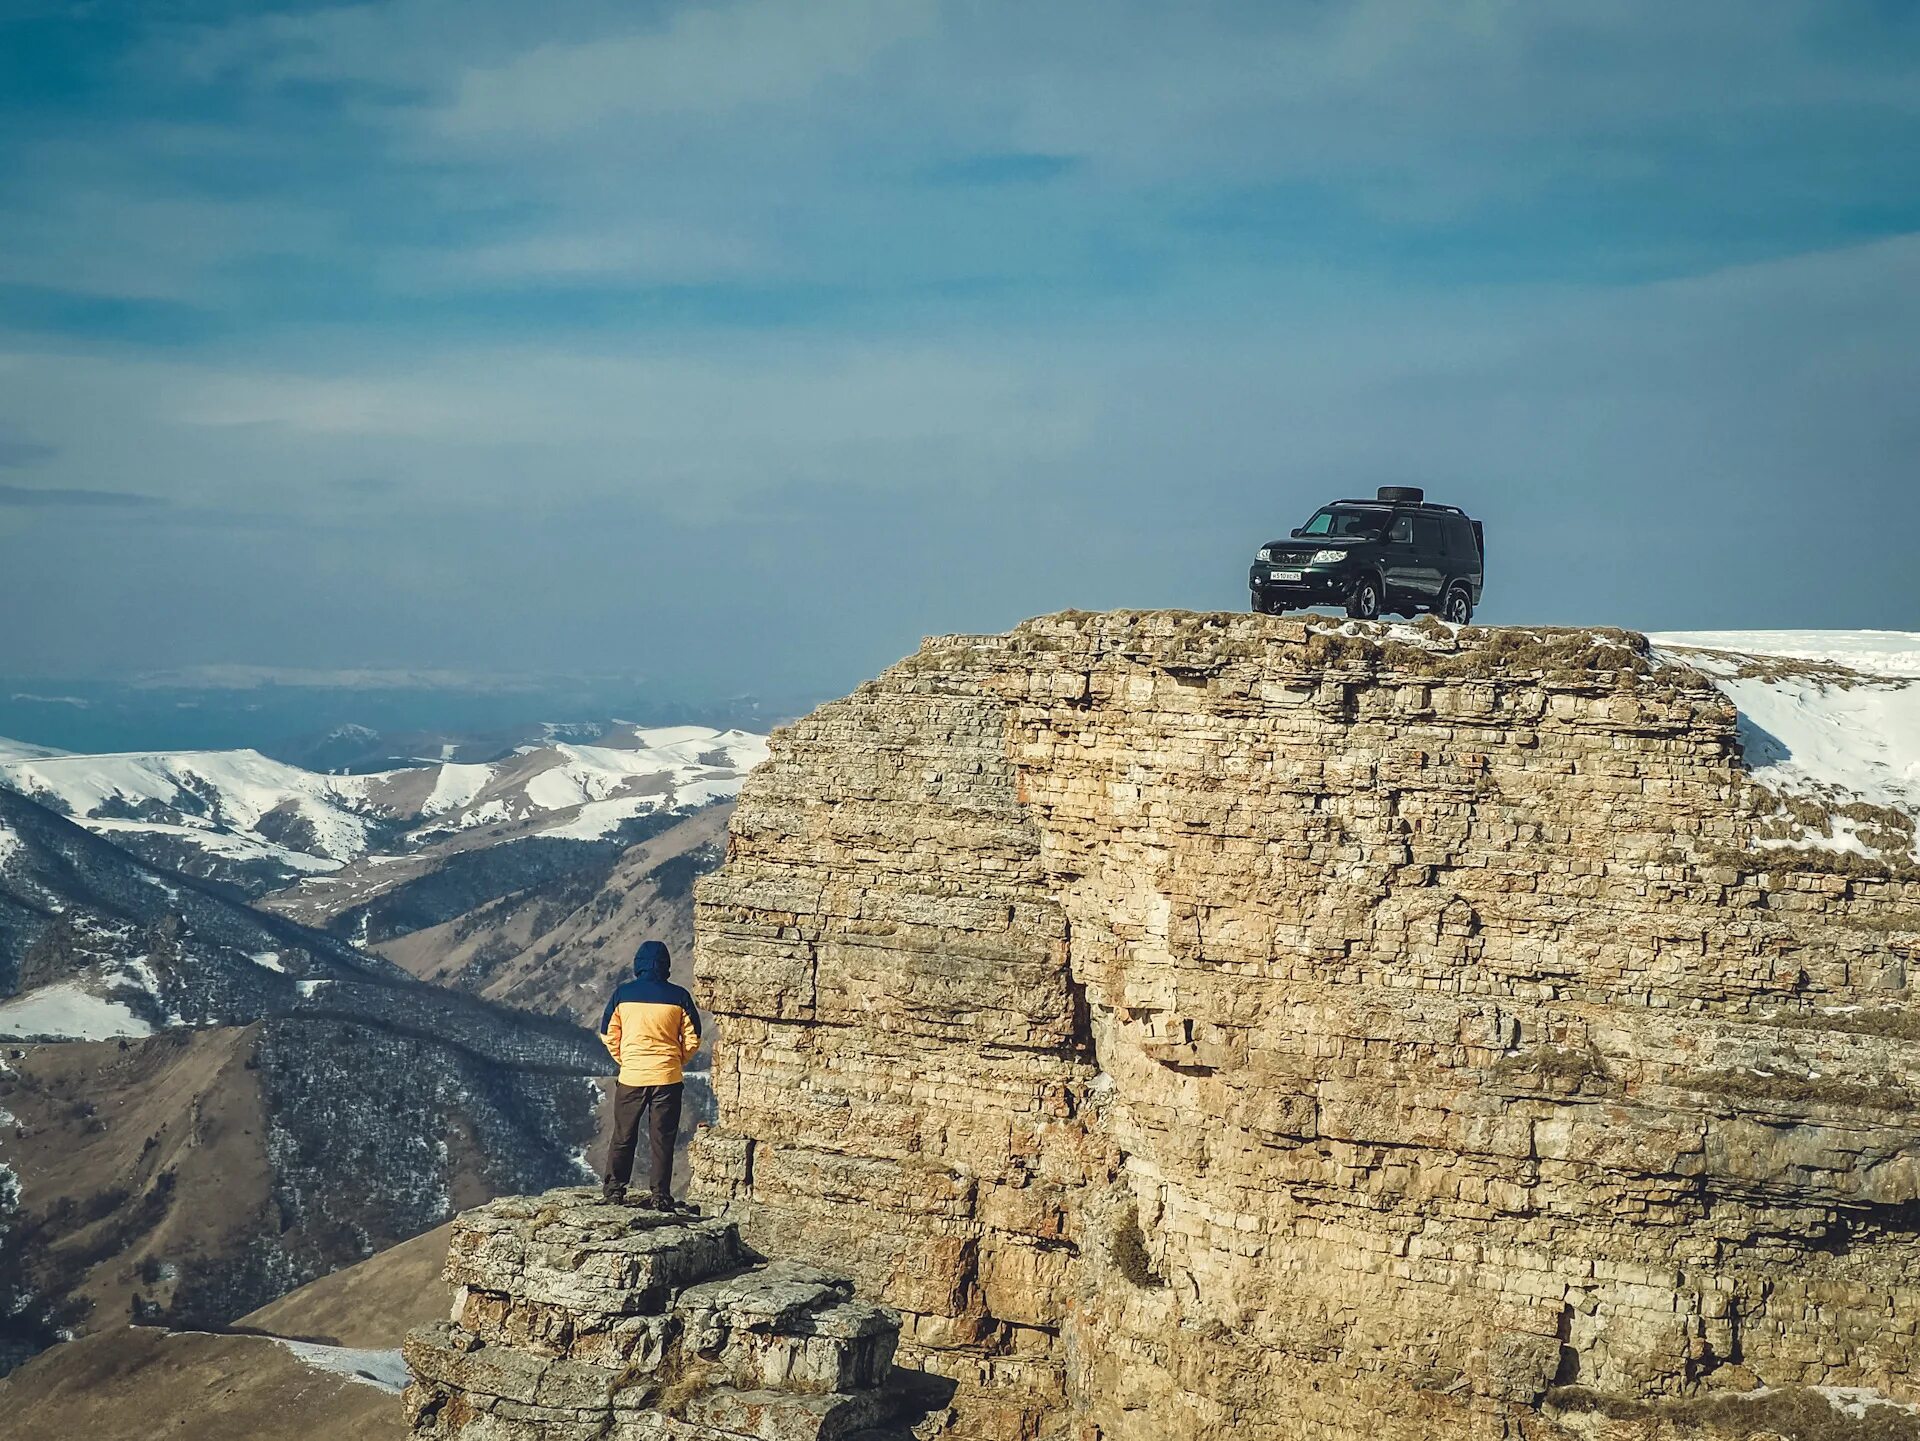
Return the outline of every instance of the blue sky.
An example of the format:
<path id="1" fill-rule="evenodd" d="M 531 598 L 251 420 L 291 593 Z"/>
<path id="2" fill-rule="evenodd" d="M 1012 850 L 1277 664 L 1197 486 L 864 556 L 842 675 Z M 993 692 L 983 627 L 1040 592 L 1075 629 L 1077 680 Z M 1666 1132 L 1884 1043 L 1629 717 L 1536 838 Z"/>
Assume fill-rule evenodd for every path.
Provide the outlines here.
<path id="1" fill-rule="evenodd" d="M 993 629 L 1062 606 L 1242 607 L 1249 552 L 1333 495 L 1413 481 L 1487 519 L 1490 622 L 1914 627 L 1920 499 L 1920 6 L 1876 0 L 1024 5 L 901 0 L 530 6 L 475 0 L 284 6 L 9 1 L 0 13 L 0 517 L 0 672 L 101 675 L 214 663 L 642 673 L 691 690 L 845 688 L 936 631 Z"/>

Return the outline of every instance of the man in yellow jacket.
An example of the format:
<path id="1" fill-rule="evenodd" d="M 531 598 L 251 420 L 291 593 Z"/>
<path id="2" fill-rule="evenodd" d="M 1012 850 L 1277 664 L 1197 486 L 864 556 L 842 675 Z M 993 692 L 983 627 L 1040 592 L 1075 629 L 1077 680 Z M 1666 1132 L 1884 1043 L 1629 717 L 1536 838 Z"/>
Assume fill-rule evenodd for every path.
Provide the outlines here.
<path id="1" fill-rule="evenodd" d="M 633 977 L 618 987 L 607 1005 L 600 1028 L 603 1041 L 619 1066 L 602 1197 L 611 1203 L 625 1203 L 632 1175 L 641 1120 L 647 1118 L 650 1146 L 649 1193 L 638 1205 L 678 1214 L 696 1214 L 693 1208 L 673 1198 L 670 1187 L 674 1148 L 682 1109 L 683 1069 L 701 1045 L 700 1016 L 688 991 L 668 981 L 670 956 L 665 944 L 650 939 L 639 947 L 633 965 Z"/>

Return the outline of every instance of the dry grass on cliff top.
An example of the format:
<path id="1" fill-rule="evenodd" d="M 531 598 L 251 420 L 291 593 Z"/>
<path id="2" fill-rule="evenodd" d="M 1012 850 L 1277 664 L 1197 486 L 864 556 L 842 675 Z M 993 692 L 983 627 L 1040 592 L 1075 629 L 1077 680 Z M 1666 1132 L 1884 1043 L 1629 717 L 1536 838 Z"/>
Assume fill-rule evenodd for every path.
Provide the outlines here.
<path id="1" fill-rule="evenodd" d="M 1413 623 L 1365 622 L 1326 616 L 1273 617 L 1233 612 L 1144 611 L 1064 612 L 1027 620 L 1007 635 L 1014 652 L 1053 656 L 1080 655 L 1090 664 L 1113 658 L 1224 668 L 1232 664 L 1259 661 L 1310 669 L 1352 670 L 1445 680 L 1518 678 L 1559 685 L 1633 689 L 1648 679 L 1690 691 L 1711 692 L 1710 682 L 1691 668 L 1659 662 L 1644 635 L 1618 628 L 1454 627 L 1428 615 Z M 943 637 L 929 641 L 915 661 L 932 665 L 951 644 L 978 645 L 987 637 Z"/>
<path id="2" fill-rule="evenodd" d="M 1754 1436 L 1778 1436 L 1787 1441 L 1920 1441 L 1920 1415 L 1892 1402 L 1802 1388 L 1646 1401 L 1612 1397 L 1577 1386 L 1550 1390 L 1545 1403 L 1549 1415 L 1597 1415 L 1612 1420 L 1647 1423 L 1663 1428 L 1650 1433 L 1657 1436 L 1698 1437 L 1703 1441 L 1743 1441 Z"/>

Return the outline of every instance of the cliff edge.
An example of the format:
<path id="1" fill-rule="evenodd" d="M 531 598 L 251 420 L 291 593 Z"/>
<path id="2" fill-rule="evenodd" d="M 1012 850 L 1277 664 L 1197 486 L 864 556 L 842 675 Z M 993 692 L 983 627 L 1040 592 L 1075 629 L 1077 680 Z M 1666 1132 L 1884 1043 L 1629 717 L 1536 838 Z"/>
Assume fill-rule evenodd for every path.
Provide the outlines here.
<path id="1" fill-rule="evenodd" d="M 1381 1437 L 1919 1436 L 1916 1323 L 1920 1323 L 1920 1013 L 1907 974 L 1920 948 L 1920 882 L 1911 863 L 1780 843 L 1781 804 L 1744 767 L 1736 710 L 1710 676 L 1623 632 L 1373 627 L 1248 616 L 1119 613 L 1044 617 L 1003 636 L 945 638 L 778 735 L 732 818 L 728 863 L 698 890 L 696 982 L 719 1030 L 713 1077 L 723 1124 L 696 1147 L 696 1184 L 760 1248 L 840 1269 L 903 1317 L 899 1361 L 958 1380 L 959 1434 L 985 1441 Z"/>

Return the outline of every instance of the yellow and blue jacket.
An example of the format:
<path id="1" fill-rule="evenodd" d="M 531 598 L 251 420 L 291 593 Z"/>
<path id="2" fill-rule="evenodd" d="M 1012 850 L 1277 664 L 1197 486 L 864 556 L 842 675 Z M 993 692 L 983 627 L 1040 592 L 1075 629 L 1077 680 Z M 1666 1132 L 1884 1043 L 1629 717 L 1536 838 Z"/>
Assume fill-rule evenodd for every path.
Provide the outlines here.
<path id="1" fill-rule="evenodd" d="M 629 1086 L 654 1086 L 680 1083 L 685 1063 L 697 1052 L 701 1039 L 700 1017 L 689 992 L 667 980 L 668 958 L 665 946 L 651 941 L 642 947 L 634 963 L 635 977 L 617 988 L 608 1003 L 600 1027 L 601 1037 L 619 1068 L 619 1083 Z"/>

